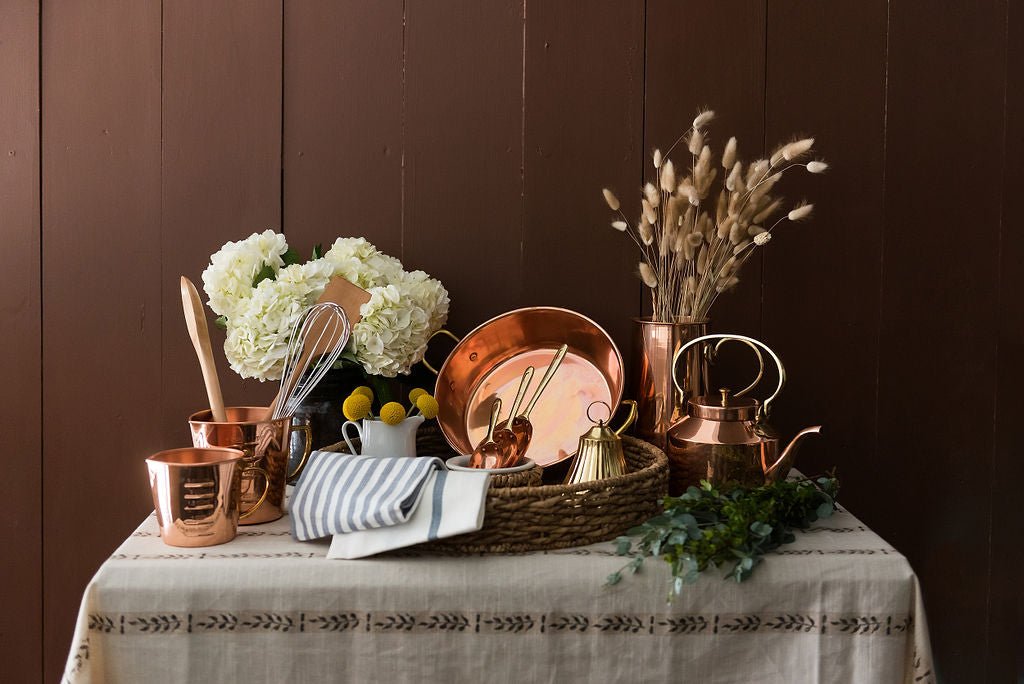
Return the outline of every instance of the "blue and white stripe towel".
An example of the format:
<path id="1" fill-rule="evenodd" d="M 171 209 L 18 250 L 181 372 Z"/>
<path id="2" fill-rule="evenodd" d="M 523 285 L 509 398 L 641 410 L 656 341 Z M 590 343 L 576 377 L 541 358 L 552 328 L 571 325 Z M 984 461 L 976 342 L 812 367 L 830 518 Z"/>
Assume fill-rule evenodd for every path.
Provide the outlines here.
<path id="1" fill-rule="evenodd" d="M 320 451 L 313 453 L 295 489 L 290 506 L 292 535 L 298 540 L 305 541 L 332 535 L 404 524 L 412 515 L 424 491 L 424 485 L 434 472 L 445 467 L 439 458 L 382 457 L 369 455 L 362 456 Z"/>

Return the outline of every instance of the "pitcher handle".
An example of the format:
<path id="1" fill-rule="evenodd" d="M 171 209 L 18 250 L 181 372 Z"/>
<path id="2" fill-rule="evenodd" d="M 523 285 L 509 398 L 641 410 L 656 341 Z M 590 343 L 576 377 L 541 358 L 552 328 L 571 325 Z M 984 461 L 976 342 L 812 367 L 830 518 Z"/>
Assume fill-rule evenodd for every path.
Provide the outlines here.
<path id="1" fill-rule="evenodd" d="M 433 333 L 427 340 L 427 346 L 436 336 L 446 336 L 452 339 L 457 345 L 462 339 L 446 329 L 442 328 Z M 432 366 L 426 359 L 424 354 L 424 358 L 420 361 L 427 369 L 435 375 L 439 375 L 439 371 Z"/>
<path id="2" fill-rule="evenodd" d="M 629 405 L 629 413 L 625 421 L 622 426 L 614 431 L 617 436 L 620 435 L 633 425 L 638 416 L 638 405 L 636 401 L 632 400 L 622 400 L 621 405 Z"/>
<path id="3" fill-rule="evenodd" d="M 287 475 L 286 483 L 291 484 L 295 482 L 301 475 L 307 462 L 312 450 L 312 443 L 311 426 L 307 425 L 292 425 L 291 430 L 303 433 L 304 437 L 304 445 L 303 454 L 298 465 L 296 467 L 293 472 Z"/>
<path id="4" fill-rule="evenodd" d="M 258 501 L 247 510 L 240 513 L 239 520 L 246 519 L 257 511 L 267 498 L 270 488 L 270 477 L 268 472 L 262 468 L 255 466 L 251 466 L 243 469 L 242 474 L 249 472 L 256 472 L 263 475 L 265 485 L 262 493 Z"/>
<path id="5" fill-rule="evenodd" d="M 355 448 L 349 437 L 347 429 L 350 425 L 355 428 L 361 443 L 363 440 L 363 434 L 361 425 L 357 422 L 351 421 L 346 421 L 342 426 L 341 431 L 343 439 L 351 455 L 359 455 L 359 452 Z"/>

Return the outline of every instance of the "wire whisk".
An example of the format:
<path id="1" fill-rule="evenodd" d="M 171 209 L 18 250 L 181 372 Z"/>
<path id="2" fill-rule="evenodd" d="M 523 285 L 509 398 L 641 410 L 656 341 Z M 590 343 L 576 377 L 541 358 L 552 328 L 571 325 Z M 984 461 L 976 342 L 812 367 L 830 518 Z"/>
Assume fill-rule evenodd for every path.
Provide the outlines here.
<path id="1" fill-rule="evenodd" d="M 272 420 L 293 415 L 298 408 L 337 360 L 347 344 L 351 334 L 351 325 L 343 307 L 333 302 L 315 303 L 293 326 L 285 356 L 280 388 L 273 405 Z"/>

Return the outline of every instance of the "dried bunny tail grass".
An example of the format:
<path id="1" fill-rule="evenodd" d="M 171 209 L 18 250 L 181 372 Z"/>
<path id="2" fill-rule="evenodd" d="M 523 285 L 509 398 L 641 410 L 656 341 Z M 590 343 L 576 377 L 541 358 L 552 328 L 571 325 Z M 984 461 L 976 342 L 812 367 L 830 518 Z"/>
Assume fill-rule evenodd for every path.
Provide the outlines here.
<path id="1" fill-rule="evenodd" d="M 656 169 L 660 168 L 662 164 L 662 154 L 660 149 L 655 149 L 653 153 L 653 164 Z"/>
<path id="2" fill-rule="evenodd" d="M 643 198 L 642 203 L 643 218 L 651 225 L 655 224 L 657 220 L 657 214 L 649 202 Z"/>
<path id="3" fill-rule="evenodd" d="M 819 160 L 815 160 L 807 163 L 806 165 L 807 171 L 813 174 L 821 173 L 825 171 L 829 168 L 828 164 L 824 162 Z"/>
<path id="4" fill-rule="evenodd" d="M 729 138 L 724 149 L 721 163 L 723 168 L 728 169 L 732 168 L 736 160 L 737 144 L 737 140 L 735 136 Z"/>
<path id="5" fill-rule="evenodd" d="M 753 223 L 764 223 L 767 218 L 771 216 L 774 212 L 778 210 L 782 203 L 782 198 L 776 198 L 752 217 Z"/>
<path id="6" fill-rule="evenodd" d="M 788 214 L 788 219 L 792 222 L 797 222 L 810 216 L 813 210 L 813 204 L 801 202 L 793 209 Z"/>
<path id="7" fill-rule="evenodd" d="M 717 230 L 717 238 L 721 240 L 727 239 L 731 232 L 732 227 L 735 223 L 735 217 L 729 215 L 724 222 L 719 223 Z"/>
<path id="8" fill-rule="evenodd" d="M 709 194 L 712 186 L 717 176 L 718 170 L 717 168 L 713 168 L 704 175 L 701 181 L 700 186 L 698 189 L 698 193 L 701 199 L 705 199 Z"/>
<path id="9" fill-rule="evenodd" d="M 739 243 L 734 247 L 733 252 L 734 256 L 738 255 L 748 248 L 751 244 L 751 240 L 745 239 Z"/>
<path id="10" fill-rule="evenodd" d="M 649 246 L 653 243 L 653 232 L 648 222 L 642 218 L 638 224 L 637 231 L 644 245 Z"/>
<path id="11" fill-rule="evenodd" d="M 745 230 L 741 224 L 735 221 L 730 228 L 728 236 L 731 244 L 736 245 L 740 244 L 745 238 Z"/>
<path id="12" fill-rule="evenodd" d="M 691 182 L 689 178 L 687 178 L 676 189 L 678 194 L 686 199 L 691 205 L 696 206 L 699 202 L 699 194 L 695 186 Z"/>
<path id="13" fill-rule="evenodd" d="M 751 225 L 747 227 L 747 232 L 749 236 L 754 237 L 767 231 L 761 226 L 757 225 Z"/>
<path id="14" fill-rule="evenodd" d="M 645 197 L 649 204 L 653 207 L 659 206 L 661 199 L 661 195 L 657 188 L 651 183 L 649 182 L 644 185 L 643 192 Z"/>
<path id="15" fill-rule="evenodd" d="M 704 145 L 704 138 L 703 133 L 699 130 L 694 130 L 690 136 L 688 146 L 689 151 L 694 155 L 698 155 Z"/>
<path id="16" fill-rule="evenodd" d="M 696 264 L 697 272 L 702 275 L 706 273 L 708 269 L 710 250 L 707 246 L 701 248 L 698 254 Z"/>
<path id="17" fill-rule="evenodd" d="M 721 223 L 727 215 L 728 205 L 728 188 L 724 188 L 720 191 L 716 207 L 715 217 L 716 223 Z"/>
<path id="18" fill-rule="evenodd" d="M 735 162 L 730 173 L 726 179 L 725 184 L 726 189 L 731 192 L 736 191 L 738 183 L 742 181 L 742 164 L 739 162 Z"/>
<path id="19" fill-rule="evenodd" d="M 715 115 L 714 111 L 709 109 L 705 109 L 698 114 L 694 119 L 691 126 L 695 129 L 701 128 L 714 119 Z"/>
<path id="20" fill-rule="evenodd" d="M 674 166 L 671 160 L 666 160 L 661 168 L 660 179 L 660 186 L 663 191 L 671 193 L 676 188 L 676 176 Z"/>
<path id="21" fill-rule="evenodd" d="M 611 227 L 621 232 L 625 232 L 627 230 L 628 226 L 626 222 L 621 220 L 611 222 Z"/>
<path id="22" fill-rule="evenodd" d="M 641 279 L 649 288 L 654 289 L 658 288 L 658 280 L 651 266 L 646 262 L 639 262 L 639 272 Z"/>
<path id="23" fill-rule="evenodd" d="M 753 240 L 756 245 L 760 247 L 765 245 L 771 240 L 772 234 L 768 232 L 762 232 L 754 236 Z"/>
<path id="24" fill-rule="evenodd" d="M 810 151 L 814 143 L 814 138 L 805 138 L 785 145 L 781 150 L 782 158 L 788 161 L 795 159 Z"/>
<path id="25" fill-rule="evenodd" d="M 730 277 L 721 279 L 716 286 L 716 291 L 720 293 L 728 291 L 734 288 L 739 282 L 739 278 L 735 276 L 728 276 Z"/>
<path id="26" fill-rule="evenodd" d="M 605 187 L 602 191 L 605 200 L 607 204 L 612 211 L 618 211 L 620 208 L 620 203 L 618 199 L 613 192 L 606 188 Z"/>
<path id="27" fill-rule="evenodd" d="M 748 187 L 755 185 L 758 181 L 762 179 L 770 167 L 770 160 L 760 159 L 749 165 L 745 182 Z"/>

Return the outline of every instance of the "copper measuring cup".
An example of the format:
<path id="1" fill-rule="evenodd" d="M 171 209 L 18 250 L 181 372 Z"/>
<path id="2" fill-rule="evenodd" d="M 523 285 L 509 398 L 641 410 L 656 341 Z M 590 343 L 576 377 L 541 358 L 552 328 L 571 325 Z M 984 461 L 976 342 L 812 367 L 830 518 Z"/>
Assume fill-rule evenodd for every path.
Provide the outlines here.
<path id="1" fill-rule="evenodd" d="M 502 400 L 498 398 L 493 401 L 487 435 L 484 439 L 474 450 L 469 459 L 469 466 L 475 468 L 499 468 L 504 451 L 503 448 L 494 440 L 496 424 L 501 411 Z"/>
<path id="2" fill-rule="evenodd" d="M 305 465 L 311 450 L 309 426 L 293 426 L 291 416 L 268 420 L 266 407 L 225 407 L 227 422 L 214 422 L 209 408 L 189 415 L 189 423 L 194 447 L 225 447 L 243 451 L 246 470 L 242 477 L 241 493 L 243 506 L 252 506 L 257 499 L 266 498 L 258 513 L 244 519 L 241 524 L 258 524 L 273 521 L 283 516 L 286 483 L 298 477 Z M 290 435 L 293 430 L 303 432 L 306 439 L 302 459 L 294 471 L 289 474 Z"/>
<path id="3" fill-rule="evenodd" d="M 230 541 L 236 536 L 239 521 L 256 513 L 266 500 L 267 490 L 245 511 L 241 511 L 241 483 L 244 472 L 253 471 L 268 476 L 263 469 L 256 467 L 242 467 L 244 454 L 241 450 L 225 448 L 196 448 L 192 447 L 161 451 L 146 459 L 154 505 L 163 542 L 171 546 L 184 547 L 212 546 Z"/>

